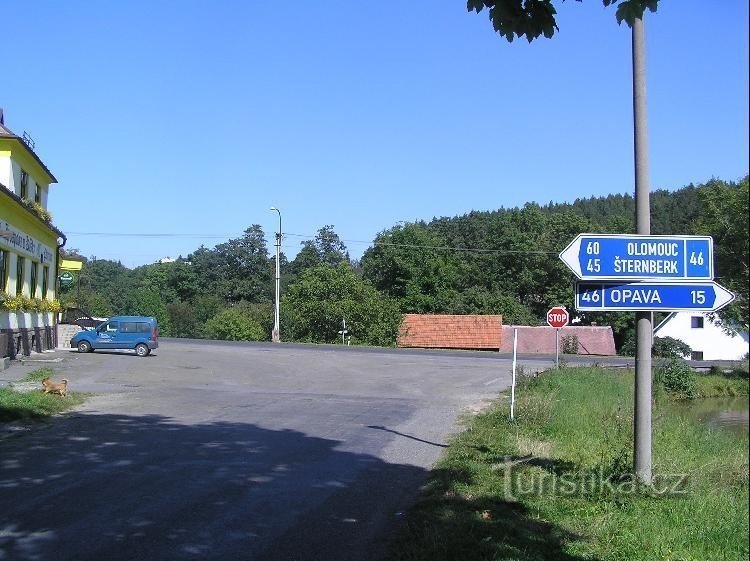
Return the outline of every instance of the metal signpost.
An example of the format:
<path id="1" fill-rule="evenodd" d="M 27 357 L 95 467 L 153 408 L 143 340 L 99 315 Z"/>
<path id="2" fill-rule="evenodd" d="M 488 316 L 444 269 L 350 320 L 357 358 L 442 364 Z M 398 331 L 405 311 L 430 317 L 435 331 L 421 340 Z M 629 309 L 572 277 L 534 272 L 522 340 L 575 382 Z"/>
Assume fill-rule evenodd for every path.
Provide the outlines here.
<path id="1" fill-rule="evenodd" d="M 556 329 L 556 368 L 559 368 L 560 343 L 559 339 L 560 329 L 568 325 L 570 316 L 567 310 L 563 306 L 558 306 L 550 309 L 547 313 L 546 317 L 548 325 Z"/>
<path id="2" fill-rule="evenodd" d="M 716 311 L 732 302 L 735 296 L 713 280 L 713 239 L 705 236 L 650 236 L 647 231 L 636 235 L 622 234 L 579 234 L 560 254 L 560 258 L 580 280 L 575 285 L 575 306 L 577 310 L 597 312 L 614 311 L 635 311 L 637 328 L 636 383 L 634 421 L 634 466 L 637 478 L 645 482 L 651 482 L 651 371 L 650 342 L 652 327 L 649 316 L 655 311 Z"/>

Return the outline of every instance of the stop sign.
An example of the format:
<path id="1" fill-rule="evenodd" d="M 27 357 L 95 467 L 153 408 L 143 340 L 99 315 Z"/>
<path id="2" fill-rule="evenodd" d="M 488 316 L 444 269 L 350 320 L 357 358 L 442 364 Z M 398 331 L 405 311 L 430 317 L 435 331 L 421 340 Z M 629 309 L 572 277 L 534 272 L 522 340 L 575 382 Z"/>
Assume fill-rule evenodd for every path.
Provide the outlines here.
<path id="1" fill-rule="evenodd" d="M 561 328 L 566 326 L 569 322 L 570 317 L 568 311 L 564 307 L 558 306 L 550 309 L 547 313 L 547 323 L 552 327 L 557 328 Z"/>

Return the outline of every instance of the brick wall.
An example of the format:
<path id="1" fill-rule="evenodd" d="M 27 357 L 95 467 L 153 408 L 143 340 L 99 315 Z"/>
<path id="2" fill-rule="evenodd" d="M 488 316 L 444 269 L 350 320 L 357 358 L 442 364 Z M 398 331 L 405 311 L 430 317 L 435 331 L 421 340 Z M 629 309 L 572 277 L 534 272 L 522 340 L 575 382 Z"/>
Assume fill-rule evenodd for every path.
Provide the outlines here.
<path id="1" fill-rule="evenodd" d="M 502 315 L 449 315 L 405 314 L 399 332 L 397 345 L 401 347 L 472 349 L 491 349 L 496 350 L 500 348 L 502 335 Z"/>
<path id="2" fill-rule="evenodd" d="M 57 324 L 57 344 L 58 348 L 70 348 L 69 344 L 72 337 L 77 333 L 83 329 L 77 325 L 71 324 Z"/>
<path id="3" fill-rule="evenodd" d="M 533 327 L 529 326 L 503 326 L 501 352 L 512 352 L 513 340 L 513 329 L 518 327 L 518 353 L 524 353 L 555 354 L 555 328 L 544 326 Z M 574 334 L 578 339 L 578 354 L 587 355 L 612 356 L 616 354 L 613 332 L 610 326 L 568 326 L 560 330 L 560 350 L 563 351 L 563 338 Z"/>

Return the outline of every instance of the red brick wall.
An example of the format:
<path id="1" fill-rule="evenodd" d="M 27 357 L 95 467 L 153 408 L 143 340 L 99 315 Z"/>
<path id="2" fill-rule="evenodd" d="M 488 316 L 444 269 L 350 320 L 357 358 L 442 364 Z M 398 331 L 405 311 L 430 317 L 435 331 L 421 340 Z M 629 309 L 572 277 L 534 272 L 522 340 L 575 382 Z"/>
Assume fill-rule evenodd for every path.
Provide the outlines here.
<path id="1" fill-rule="evenodd" d="M 502 315 L 445 315 L 405 314 L 399 331 L 398 346 L 403 347 L 438 348 L 473 349 L 499 349 L 501 345 L 502 333 Z"/>
<path id="2" fill-rule="evenodd" d="M 518 353 L 528 353 L 555 354 L 555 328 L 544 326 L 533 327 L 529 326 L 503 326 L 501 352 L 512 352 L 513 340 L 513 329 L 518 327 Z M 562 343 L 563 337 L 571 335 L 577 336 L 579 342 L 578 349 L 578 354 L 591 355 L 612 356 L 616 354 L 615 345 L 611 326 L 568 326 L 560 330 L 560 349 L 562 353 Z"/>

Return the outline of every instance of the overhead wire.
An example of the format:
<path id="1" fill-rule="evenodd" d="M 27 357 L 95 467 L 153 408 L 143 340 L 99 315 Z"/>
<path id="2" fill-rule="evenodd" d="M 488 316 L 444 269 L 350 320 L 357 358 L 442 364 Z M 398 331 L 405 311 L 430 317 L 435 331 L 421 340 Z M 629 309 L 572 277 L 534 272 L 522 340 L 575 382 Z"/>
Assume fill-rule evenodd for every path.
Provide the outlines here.
<path id="1" fill-rule="evenodd" d="M 443 251 L 454 251 L 474 253 L 496 254 L 557 255 L 558 252 L 526 249 L 520 250 L 447 246 L 396 243 L 373 240 L 372 241 L 345 239 L 338 238 L 342 243 L 351 244 L 361 244 L 387 247 Z M 230 239 L 234 236 L 241 236 L 241 234 L 209 234 L 187 233 L 130 233 L 108 232 L 68 232 L 68 235 L 87 236 L 116 237 L 176 238 L 180 237 L 187 238 L 214 239 Z M 316 234 L 304 234 L 283 232 L 283 236 L 289 236 L 312 240 L 316 237 Z M 282 244 L 282 248 L 285 247 L 291 249 L 289 245 Z"/>

